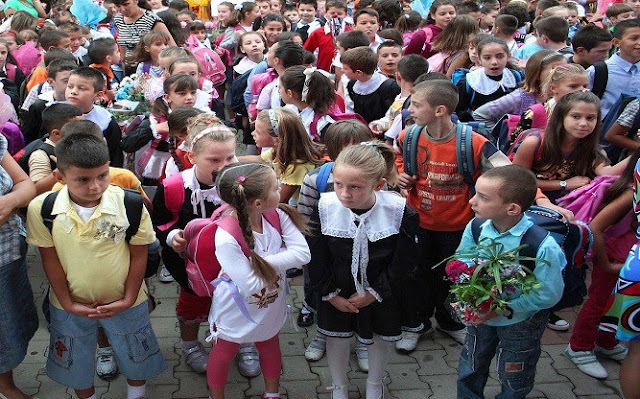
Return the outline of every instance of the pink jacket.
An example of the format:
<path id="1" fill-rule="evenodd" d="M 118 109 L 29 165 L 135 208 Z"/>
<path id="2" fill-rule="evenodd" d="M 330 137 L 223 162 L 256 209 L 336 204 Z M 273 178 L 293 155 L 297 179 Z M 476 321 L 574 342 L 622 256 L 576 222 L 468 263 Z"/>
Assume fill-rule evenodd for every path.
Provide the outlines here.
<path id="1" fill-rule="evenodd" d="M 253 76 L 251 82 L 251 101 L 249 105 L 247 110 L 249 115 L 252 119 L 256 119 L 258 112 L 256 106 L 259 96 L 261 92 L 265 86 L 278 78 L 277 74 L 273 68 L 269 68 L 266 72 Z"/>

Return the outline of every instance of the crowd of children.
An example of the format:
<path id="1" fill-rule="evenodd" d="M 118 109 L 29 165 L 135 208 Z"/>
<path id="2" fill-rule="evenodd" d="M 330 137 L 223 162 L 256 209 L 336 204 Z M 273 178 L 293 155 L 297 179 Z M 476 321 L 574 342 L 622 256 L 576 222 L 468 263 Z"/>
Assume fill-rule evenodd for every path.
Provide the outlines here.
<path id="1" fill-rule="evenodd" d="M 223 399 L 231 361 L 237 357 L 239 373 L 248 378 L 264 374 L 264 399 L 279 398 L 282 358 L 278 335 L 290 315 L 288 279 L 303 274 L 305 298 L 296 322 L 302 327 L 318 326 L 303 356 L 312 363 L 327 354 L 331 375 L 331 399 L 349 398 L 348 363 L 354 336 L 358 367 L 367 374 L 366 399 L 382 399 L 386 364 L 392 346 L 402 355 L 413 352 L 422 338 L 437 329 L 463 346 L 458 367 L 458 398 L 483 398 L 492 358 L 496 355 L 502 397 L 525 398 L 533 388 L 544 328 L 566 331 L 573 327 L 560 317 L 568 255 L 526 211 L 536 203 L 569 222 L 584 221 L 593 233 L 591 284 L 564 354 L 584 373 L 600 380 L 609 376 L 597 357 L 621 361 L 620 382 L 626 398 L 640 397 L 640 385 L 635 375 L 640 358 L 637 312 L 640 259 L 638 228 L 640 188 L 640 2 L 636 0 L 585 2 L 549 0 L 435 0 L 431 2 L 396 0 L 286 0 L 225 1 L 89 0 L 40 2 L 9 0 L 0 29 L 0 237 L 3 297 L 0 342 L 13 342 L 0 350 L 0 397 L 30 399 L 13 383 L 13 370 L 21 364 L 39 321 L 26 269 L 27 243 L 38 248 L 50 287 L 43 308 L 50 334 L 46 371 L 52 380 L 73 390 L 79 399 L 97 399 L 94 376 L 109 380 L 122 373 L 127 379 L 127 399 L 146 399 L 146 380 L 160 375 L 167 367 L 148 316 L 155 306 L 146 278 L 179 285 L 176 313 L 182 358 L 194 372 L 206 374 L 212 399 Z M 517 248 L 526 238 L 539 237 L 531 273 L 540 284 L 536 290 L 511 293 L 505 311 L 486 310 L 468 323 L 457 317 L 449 302 L 452 285 L 443 260 L 488 238 L 507 248 Z M 208 354 L 199 334 L 203 323 L 213 347 Z M 209 263 L 195 261 L 205 251 Z"/>

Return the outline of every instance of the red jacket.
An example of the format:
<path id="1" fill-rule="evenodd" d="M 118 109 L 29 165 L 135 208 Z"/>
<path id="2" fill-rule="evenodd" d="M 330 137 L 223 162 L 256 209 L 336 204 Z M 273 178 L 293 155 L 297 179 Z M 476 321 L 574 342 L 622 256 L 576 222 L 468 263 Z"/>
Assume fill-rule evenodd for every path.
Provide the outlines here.
<path id="1" fill-rule="evenodd" d="M 317 49 L 319 49 L 317 60 L 317 67 L 331 73 L 331 65 L 336 52 L 334 41 L 331 33 L 325 33 L 324 27 L 322 27 L 313 31 L 304 44 L 304 49 L 313 52 Z M 347 32 L 354 29 L 351 25 L 346 24 L 344 31 Z"/>

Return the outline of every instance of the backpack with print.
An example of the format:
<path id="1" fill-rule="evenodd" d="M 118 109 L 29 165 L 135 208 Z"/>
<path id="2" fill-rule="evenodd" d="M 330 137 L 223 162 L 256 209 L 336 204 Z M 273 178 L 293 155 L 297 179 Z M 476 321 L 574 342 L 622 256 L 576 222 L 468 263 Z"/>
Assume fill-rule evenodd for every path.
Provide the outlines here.
<path id="1" fill-rule="evenodd" d="M 218 228 L 225 230 L 237 241 L 246 257 L 250 258 L 251 252 L 244 238 L 238 220 L 228 214 L 232 209 L 227 205 L 223 205 L 216 210 L 210 218 L 201 218 L 190 221 L 186 226 L 183 232 L 183 237 L 188 242 L 184 255 L 189 287 L 196 295 L 204 297 L 211 297 L 215 288 L 212 282 L 217 279 L 221 271 L 221 266 L 216 256 L 215 235 Z M 282 235 L 282 230 L 278 213 L 275 209 L 263 213 L 264 219 Z"/>
<path id="2" fill-rule="evenodd" d="M 530 113 L 532 118 L 524 117 L 521 115 L 515 115 L 507 114 L 503 116 L 495 126 L 491 133 L 492 139 L 496 144 L 497 148 L 506 154 L 513 145 L 521 133 L 529 129 L 543 129 L 546 127 L 548 118 L 545 106 L 541 103 L 536 103 L 528 108 L 523 115 Z"/>
<path id="3" fill-rule="evenodd" d="M 515 140 L 505 153 L 511 162 L 514 158 L 517 151 L 525 139 L 531 136 L 537 137 L 539 138 L 534 154 L 534 162 L 540 159 L 542 155 L 542 142 L 544 137 L 545 129 L 528 129 L 519 134 Z"/>
<path id="4" fill-rule="evenodd" d="M 213 50 L 201 45 L 195 36 L 191 35 L 187 41 L 188 47 L 198 62 L 202 70 L 202 77 L 212 82 L 214 87 L 222 85 L 226 80 L 226 66 L 217 52 Z"/>

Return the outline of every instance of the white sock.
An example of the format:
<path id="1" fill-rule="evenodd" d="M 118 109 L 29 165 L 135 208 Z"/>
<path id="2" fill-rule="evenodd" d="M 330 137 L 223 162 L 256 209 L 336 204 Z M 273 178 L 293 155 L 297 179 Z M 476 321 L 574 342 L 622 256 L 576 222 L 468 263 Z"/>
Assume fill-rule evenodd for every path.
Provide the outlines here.
<path id="1" fill-rule="evenodd" d="M 135 386 L 129 385 L 127 382 L 127 399 L 136 399 L 145 397 L 146 393 L 146 384 L 144 384 L 140 386 Z"/>
<path id="2" fill-rule="evenodd" d="M 368 352 L 369 370 L 367 378 L 366 391 L 366 399 L 379 399 L 382 397 L 383 389 L 382 381 L 385 374 L 385 370 L 392 342 L 385 341 L 378 337 L 374 336 L 373 340 L 373 344 L 367 347 Z"/>
<path id="3" fill-rule="evenodd" d="M 199 343 L 198 339 L 193 341 L 183 341 L 181 342 L 181 346 L 183 351 L 186 351 L 198 345 Z"/>
<path id="4" fill-rule="evenodd" d="M 350 344 L 351 340 L 346 338 L 328 337 L 326 338 L 327 344 L 327 358 L 333 385 L 337 387 L 342 387 L 344 389 L 334 390 L 332 394 L 332 399 L 348 399 L 348 391 L 347 387 L 348 383 L 347 371 L 348 367 L 350 350 Z"/>
<path id="5" fill-rule="evenodd" d="M 280 398 L 280 394 L 278 393 L 271 393 L 265 392 L 263 396 L 267 397 Z"/>

